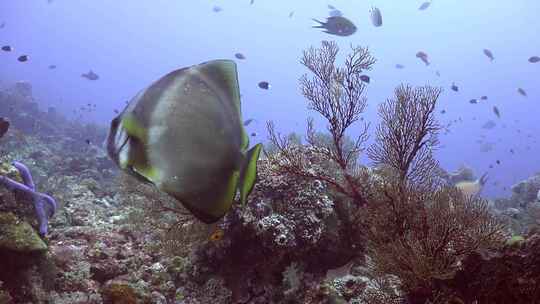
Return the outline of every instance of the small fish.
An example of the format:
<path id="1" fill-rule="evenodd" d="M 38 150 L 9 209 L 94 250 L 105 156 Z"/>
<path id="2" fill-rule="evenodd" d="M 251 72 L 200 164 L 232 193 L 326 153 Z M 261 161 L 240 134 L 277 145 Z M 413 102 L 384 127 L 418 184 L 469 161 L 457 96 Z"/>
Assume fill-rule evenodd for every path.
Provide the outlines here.
<path id="1" fill-rule="evenodd" d="M 10 124 L 10 123 L 6 118 L 0 117 L 0 138 L 2 138 L 7 132 L 9 128 Z"/>
<path id="2" fill-rule="evenodd" d="M 242 125 L 247 126 L 250 124 L 255 120 L 251 118 L 246 120 L 242 123 L 244 124 Z"/>
<path id="3" fill-rule="evenodd" d="M 213 10 L 213 12 L 217 13 L 222 11 L 223 9 L 219 6 L 214 6 L 212 10 Z"/>
<path id="4" fill-rule="evenodd" d="M 440 111 L 441 114 L 445 114 L 446 113 L 446 109 L 445 111 L 444 109 Z"/>
<path id="5" fill-rule="evenodd" d="M 483 52 L 485 55 L 486 56 L 491 60 L 489 61 L 494 61 L 494 59 L 495 59 L 493 54 L 491 50 L 487 49 L 484 49 Z"/>
<path id="6" fill-rule="evenodd" d="M 468 102 L 471 104 L 477 104 L 478 103 L 477 99 L 472 99 Z"/>
<path id="7" fill-rule="evenodd" d="M 6 46 L 2 46 L 1 50 L 6 52 L 10 52 L 14 50 L 13 49 L 11 46 L 7 45 Z"/>
<path id="8" fill-rule="evenodd" d="M 494 105 L 493 110 L 494 113 L 499 119 L 501 116 L 499 109 L 495 106 Z"/>
<path id="9" fill-rule="evenodd" d="M 370 83 L 370 77 L 366 75 L 361 75 L 360 78 L 361 81 L 366 83 Z"/>
<path id="10" fill-rule="evenodd" d="M 88 73 L 82 74 L 81 73 L 81 77 L 85 78 L 89 80 L 94 81 L 99 79 L 99 75 L 94 72 L 91 69 Z"/>
<path id="11" fill-rule="evenodd" d="M 538 56 L 533 56 L 531 57 L 527 60 L 531 63 L 536 63 L 540 62 L 540 57 Z"/>
<path id="12" fill-rule="evenodd" d="M 0 25 L 0 29 L 3 29 L 5 27 L 6 23 L 4 22 L 3 21 Z"/>
<path id="13" fill-rule="evenodd" d="M 370 14 L 372 23 L 375 27 L 379 27 L 382 26 L 383 22 L 382 17 L 380 10 L 376 7 L 372 7 Z"/>
<path id="14" fill-rule="evenodd" d="M 484 95 L 485 96 L 481 96 L 480 99 L 485 101 L 486 99 L 487 101 L 488 97 Z"/>
<path id="15" fill-rule="evenodd" d="M 517 90 L 520 95 L 527 97 L 527 94 L 525 90 L 521 88 L 518 88 Z"/>
<path id="16" fill-rule="evenodd" d="M 501 164 L 501 161 L 500 160 L 496 160 L 496 164 L 499 165 Z"/>
<path id="17" fill-rule="evenodd" d="M 27 62 L 29 58 L 29 56 L 27 55 L 22 55 L 20 56 L 16 59 L 20 62 Z"/>
<path id="18" fill-rule="evenodd" d="M 423 3 L 422 3 L 418 9 L 419 10 L 426 10 L 431 4 L 431 2 L 425 2 Z"/>
<path id="19" fill-rule="evenodd" d="M 456 92 L 460 91 L 459 90 L 458 86 L 454 83 L 452 83 L 451 89 Z"/>
<path id="20" fill-rule="evenodd" d="M 424 62 L 426 66 L 430 65 L 430 64 L 427 53 L 423 52 L 424 51 L 420 51 L 416 53 L 416 57 L 420 59 Z"/>
<path id="21" fill-rule="evenodd" d="M 294 11 L 291 11 L 288 16 L 290 18 L 292 18 L 294 14 Z"/>
<path id="22" fill-rule="evenodd" d="M 114 109 L 113 111 L 116 115 L 117 113 L 118 115 L 119 111 L 118 109 Z"/>
<path id="23" fill-rule="evenodd" d="M 250 5 L 253 5 L 254 4 L 254 0 L 251 0 L 250 3 Z"/>
<path id="24" fill-rule="evenodd" d="M 55 69 L 58 67 L 55 65 L 50 65 L 49 64 L 48 69 Z"/>
<path id="25" fill-rule="evenodd" d="M 241 53 L 235 53 L 235 57 L 238 59 L 243 60 L 247 58 Z"/>
<path id="26" fill-rule="evenodd" d="M 404 65 L 400 64 L 396 64 L 395 67 L 397 69 L 403 69 L 406 67 Z"/>
<path id="27" fill-rule="evenodd" d="M 209 240 L 214 242 L 222 240 L 224 235 L 224 231 L 221 229 L 217 228 L 209 237 Z"/>
<path id="28" fill-rule="evenodd" d="M 91 143 L 90 139 L 86 139 L 85 141 L 87 145 L 90 145 Z"/>
<path id="29" fill-rule="evenodd" d="M 256 132 L 252 132 L 250 135 L 253 137 L 256 137 L 257 135 L 257 133 Z"/>
<path id="30" fill-rule="evenodd" d="M 265 81 L 262 81 L 258 83 L 258 87 L 262 89 L 266 90 L 270 89 L 271 86 L 270 86 L 269 82 Z"/>
<path id="31" fill-rule="evenodd" d="M 514 154 L 516 152 L 512 149 L 510 149 L 510 153 Z"/>
<path id="32" fill-rule="evenodd" d="M 475 197 L 479 195 L 487 181 L 487 173 L 484 173 L 481 178 L 475 181 L 465 181 L 459 182 L 454 186 L 458 189 L 466 196 L 471 197 Z"/>
<path id="33" fill-rule="evenodd" d="M 340 16 L 327 17 L 326 22 L 322 22 L 318 20 L 314 19 L 312 20 L 320 24 L 312 27 L 315 28 L 320 28 L 324 29 L 323 32 L 333 35 L 342 36 L 349 36 L 355 33 L 357 29 L 355 25 L 348 19 L 344 17 Z"/>
<path id="34" fill-rule="evenodd" d="M 440 77 L 441 75 L 439 71 L 438 70 L 435 72 L 436 76 Z"/>

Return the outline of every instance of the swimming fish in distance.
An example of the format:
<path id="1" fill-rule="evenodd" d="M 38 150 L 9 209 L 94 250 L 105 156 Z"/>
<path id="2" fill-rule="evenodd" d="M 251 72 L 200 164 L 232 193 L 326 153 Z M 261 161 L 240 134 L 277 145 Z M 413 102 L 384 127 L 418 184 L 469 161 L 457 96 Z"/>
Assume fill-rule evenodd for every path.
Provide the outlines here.
<path id="1" fill-rule="evenodd" d="M 484 185 L 486 184 L 487 180 L 487 173 L 484 173 L 481 178 L 475 181 L 465 181 L 459 182 L 454 186 L 457 188 L 466 196 L 470 196 L 474 197 L 479 195 Z"/>

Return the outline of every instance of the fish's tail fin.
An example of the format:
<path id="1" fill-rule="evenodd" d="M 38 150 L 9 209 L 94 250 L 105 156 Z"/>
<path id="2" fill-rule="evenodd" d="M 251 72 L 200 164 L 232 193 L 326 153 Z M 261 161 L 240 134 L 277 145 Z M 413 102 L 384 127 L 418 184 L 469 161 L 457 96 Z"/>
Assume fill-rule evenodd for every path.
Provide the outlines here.
<path id="1" fill-rule="evenodd" d="M 311 19 L 314 21 L 320 24 L 318 25 L 312 26 L 312 28 L 324 28 L 325 23 L 320 21 L 316 19 Z"/>
<path id="2" fill-rule="evenodd" d="M 257 175 L 257 161 L 259 157 L 260 153 L 262 149 L 262 144 L 259 143 L 247 152 L 241 166 L 238 186 L 240 189 L 240 194 L 241 204 L 245 205 L 247 201 L 247 198 L 251 192 L 255 183 Z"/>
<path id="3" fill-rule="evenodd" d="M 487 172 L 483 174 L 479 180 L 479 184 L 482 186 L 484 186 L 487 182 L 488 178 L 488 174 Z"/>

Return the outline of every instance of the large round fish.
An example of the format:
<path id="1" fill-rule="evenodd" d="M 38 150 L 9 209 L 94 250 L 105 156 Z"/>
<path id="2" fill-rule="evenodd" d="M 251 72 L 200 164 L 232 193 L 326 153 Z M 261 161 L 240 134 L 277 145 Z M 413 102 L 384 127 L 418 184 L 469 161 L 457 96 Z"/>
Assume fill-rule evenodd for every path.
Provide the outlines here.
<path id="1" fill-rule="evenodd" d="M 256 179 L 256 164 L 261 148 L 260 143 L 247 152 L 248 137 L 243 128 L 240 107 L 240 98 L 236 66 L 234 62 L 229 60 L 216 60 L 173 71 L 158 80 L 134 97 L 120 115 L 113 119 L 106 143 L 109 156 L 120 168 L 144 182 L 152 183 L 160 190 L 174 197 L 203 222 L 212 223 L 224 216 L 230 208 L 239 189 L 242 203 L 245 203 Z"/>

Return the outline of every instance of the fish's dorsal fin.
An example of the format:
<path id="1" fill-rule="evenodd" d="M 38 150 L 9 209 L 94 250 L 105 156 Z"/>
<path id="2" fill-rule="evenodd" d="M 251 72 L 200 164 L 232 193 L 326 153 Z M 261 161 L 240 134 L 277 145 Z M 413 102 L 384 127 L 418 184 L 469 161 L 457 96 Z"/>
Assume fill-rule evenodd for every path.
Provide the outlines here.
<path id="1" fill-rule="evenodd" d="M 231 60 L 213 60 L 192 67 L 201 74 L 205 79 L 209 80 L 225 93 L 235 107 L 240 118 L 241 118 L 241 109 L 238 76 L 236 63 Z"/>

